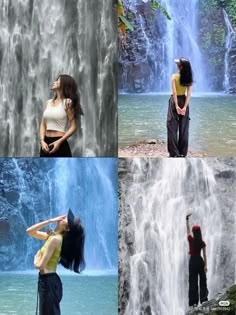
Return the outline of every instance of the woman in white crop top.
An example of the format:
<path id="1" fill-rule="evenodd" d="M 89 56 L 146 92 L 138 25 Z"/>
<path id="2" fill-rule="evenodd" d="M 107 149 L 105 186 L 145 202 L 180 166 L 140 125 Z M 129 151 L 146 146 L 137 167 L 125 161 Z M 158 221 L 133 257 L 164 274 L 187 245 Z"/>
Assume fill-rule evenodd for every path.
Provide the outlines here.
<path id="1" fill-rule="evenodd" d="M 67 139 L 76 131 L 76 116 L 83 114 L 81 107 L 76 82 L 70 75 L 60 75 L 56 81 L 52 84 L 52 89 L 55 93 L 54 99 L 51 99 L 46 102 L 40 127 L 40 142 L 41 144 L 40 157 L 71 157 L 72 155 Z"/>

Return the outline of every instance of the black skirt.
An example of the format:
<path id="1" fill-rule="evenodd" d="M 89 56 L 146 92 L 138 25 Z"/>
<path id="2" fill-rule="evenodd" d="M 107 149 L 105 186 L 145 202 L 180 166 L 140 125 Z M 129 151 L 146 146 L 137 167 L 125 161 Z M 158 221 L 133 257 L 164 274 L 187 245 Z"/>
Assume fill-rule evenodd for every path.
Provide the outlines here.
<path id="1" fill-rule="evenodd" d="M 40 274 L 39 272 L 38 284 L 39 306 L 39 315 L 59 315 L 61 314 L 60 309 L 60 302 L 62 298 L 63 291 L 62 289 L 62 285 L 61 281 L 59 277 L 56 273 Z"/>
<path id="2" fill-rule="evenodd" d="M 62 144 L 61 144 L 59 148 L 56 152 L 52 154 L 46 153 L 42 150 L 42 148 L 41 146 L 40 153 L 40 157 L 72 157 L 72 155 L 69 144 L 66 139 Z M 44 141 L 49 145 L 55 141 L 56 141 L 63 137 L 49 137 L 45 136 Z"/>

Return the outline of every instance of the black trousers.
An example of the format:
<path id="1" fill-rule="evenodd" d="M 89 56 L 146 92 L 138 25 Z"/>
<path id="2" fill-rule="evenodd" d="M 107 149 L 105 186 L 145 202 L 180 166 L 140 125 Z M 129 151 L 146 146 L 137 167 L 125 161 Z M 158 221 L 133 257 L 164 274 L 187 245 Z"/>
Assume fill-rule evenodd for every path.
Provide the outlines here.
<path id="1" fill-rule="evenodd" d="M 39 306 L 39 315 L 59 315 L 61 314 L 60 309 L 60 305 L 59 305 L 62 298 L 62 285 L 61 281 L 59 277 L 56 273 L 50 273 L 48 274 L 42 274 L 44 275 L 39 274 L 38 283 Z"/>
<path id="2" fill-rule="evenodd" d="M 64 141 L 56 152 L 52 154 L 45 153 L 42 149 L 41 147 L 40 151 L 40 157 L 72 157 L 72 155 L 69 144 L 67 141 Z M 49 137 L 45 136 L 44 140 L 48 145 L 54 142 L 55 141 L 60 139 L 62 137 Z"/>
<path id="3" fill-rule="evenodd" d="M 202 303 L 208 300 L 208 294 L 207 283 L 206 274 L 204 270 L 204 262 L 201 256 L 191 256 L 189 262 L 189 306 L 198 305 L 199 299 L 198 280 L 200 280 L 200 302 Z"/>
<path id="4" fill-rule="evenodd" d="M 176 110 L 173 96 L 171 96 L 169 100 L 169 104 L 167 118 L 167 142 L 168 150 L 170 157 L 186 156 L 188 151 L 189 129 L 189 106 L 187 107 L 185 116 L 178 114 Z M 177 96 L 178 100 L 178 106 L 183 109 L 186 96 L 184 95 L 180 96 Z"/>

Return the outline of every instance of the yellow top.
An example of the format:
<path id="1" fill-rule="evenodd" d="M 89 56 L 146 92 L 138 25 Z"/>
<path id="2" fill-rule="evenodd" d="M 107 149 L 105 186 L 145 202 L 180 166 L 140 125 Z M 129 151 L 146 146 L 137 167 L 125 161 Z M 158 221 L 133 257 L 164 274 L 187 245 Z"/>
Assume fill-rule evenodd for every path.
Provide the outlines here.
<path id="1" fill-rule="evenodd" d="M 56 272 L 56 270 L 59 258 L 60 258 L 61 250 L 61 245 L 59 248 L 54 251 L 52 255 L 47 264 L 46 268 L 52 271 Z M 42 257 L 48 245 L 49 240 L 54 236 L 54 235 L 50 235 L 40 250 L 41 257 Z M 55 235 L 57 237 L 62 241 L 62 235 L 58 234 Z"/>
<path id="2" fill-rule="evenodd" d="M 186 86 L 182 86 L 180 83 L 180 74 L 175 74 L 175 81 L 176 91 L 177 95 L 185 95 L 187 88 Z"/>

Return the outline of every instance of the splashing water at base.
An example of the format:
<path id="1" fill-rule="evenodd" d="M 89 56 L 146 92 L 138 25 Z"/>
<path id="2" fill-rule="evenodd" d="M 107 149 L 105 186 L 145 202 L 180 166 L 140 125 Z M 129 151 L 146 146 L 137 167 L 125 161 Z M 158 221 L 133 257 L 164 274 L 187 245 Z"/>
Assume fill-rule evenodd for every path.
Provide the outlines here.
<path id="1" fill-rule="evenodd" d="M 201 226 L 203 238 L 207 245 L 208 272 L 207 276 L 208 280 L 209 298 L 213 297 L 223 286 L 224 272 L 222 266 L 222 260 L 221 253 L 223 236 L 222 231 L 223 210 L 219 204 L 217 194 L 218 187 L 214 174 L 215 161 L 199 159 L 135 159 L 128 162 L 130 181 L 128 185 L 124 183 L 126 187 L 126 195 L 120 198 L 129 207 L 131 215 L 131 223 L 134 235 L 133 254 L 130 258 L 130 282 L 129 301 L 124 313 L 126 315 L 142 314 L 163 315 L 184 315 L 188 308 L 188 247 L 185 216 L 192 211 L 190 225 L 197 224 Z M 235 255 L 232 254 L 233 258 L 230 267 L 235 271 Z M 230 246 L 234 246 L 232 237 Z M 230 279 L 233 283 L 236 279 Z"/>

